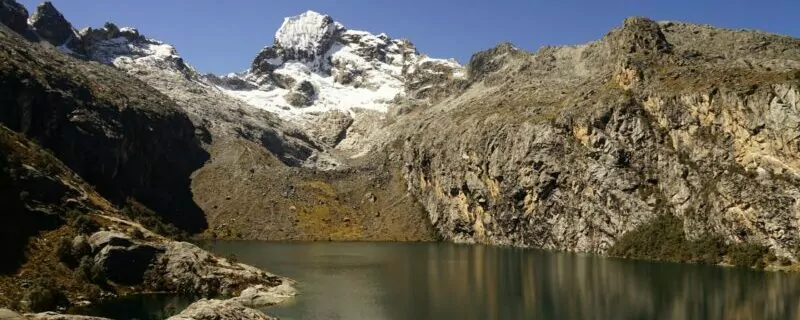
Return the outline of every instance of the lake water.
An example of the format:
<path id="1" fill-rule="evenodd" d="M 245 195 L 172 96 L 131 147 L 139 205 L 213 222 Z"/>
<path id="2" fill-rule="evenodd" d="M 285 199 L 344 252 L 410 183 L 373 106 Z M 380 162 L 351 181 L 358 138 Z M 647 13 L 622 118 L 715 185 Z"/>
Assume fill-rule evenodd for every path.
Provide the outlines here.
<path id="1" fill-rule="evenodd" d="M 212 242 L 213 250 L 224 255 L 235 254 L 241 261 L 296 280 L 301 294 L 285 305 L 266 308 L 265 312 L 285 320 L 306 319 L 312 320 L 447 319 L 800 319 L 800 275 L 709 266 L 622 260 L 593 256 L 509 248 L 432 243 L 271 243 L 251 241 Z M 179 297 L 153 296 L 128 299 L 93 307 L 94 313 L 120 319 L 164 318 L 189 302 Z"/>

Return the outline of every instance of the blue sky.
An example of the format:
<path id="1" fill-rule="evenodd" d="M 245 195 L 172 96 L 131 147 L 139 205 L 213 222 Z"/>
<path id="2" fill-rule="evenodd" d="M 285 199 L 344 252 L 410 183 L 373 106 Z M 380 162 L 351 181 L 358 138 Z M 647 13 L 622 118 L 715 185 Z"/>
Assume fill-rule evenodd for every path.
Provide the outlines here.
<path id="1" fill-rule="evenodd" d="M 460 0 L 397 0 L 389 1 L 367 0 L 336 1 L 324 0 L 113 0 L 52 0 L 53 4 L 78 28 L 89 26 L 100 27 L 106 21 L 114 21 L 117 25 L 137 27 L 144 35 L 175 45 L 184 59 L 203 72 L 225 73 L 244 70 L 263 46 L 272 42 L 274 34 L 285 16 L 295 15 L 309 9 L 330 15 L 350 29 L 360 29 L 377 33 L 384 32 L 395 38 L 409 38 L 420 51 L 435 57 L 452 57 L 463 63 L 469 60 L 472 53 L 492 47 L 498 43 L 507 40 L 524 49 L 533 51 L 544 45 L 580 44 L 600 38 L 612 28 L 619 25 L 625 17 L 635 15 L 647 16 L 657 20 L 670 20 L 711 24 L 722 27 L 756 29 L 800 37 L 800 0 L 537 0 L 494 0 L 490 1 Z M 18 0 L 32 12 L 40 0 Z"/>

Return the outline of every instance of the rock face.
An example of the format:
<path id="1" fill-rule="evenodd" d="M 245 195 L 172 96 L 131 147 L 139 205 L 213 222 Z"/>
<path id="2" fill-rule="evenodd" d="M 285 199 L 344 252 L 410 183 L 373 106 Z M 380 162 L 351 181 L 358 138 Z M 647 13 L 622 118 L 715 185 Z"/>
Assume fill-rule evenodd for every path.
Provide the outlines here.
<path id="1" fill-rule="evenodd" d="M 14 273 L 26 260 L 26 249 L 29 239 L 43 230 L 52 230 L 62 224 L 60 216 L 67 210 L 79 210 L 87 206 L 84 196 L 85 192 L 80 185 L 64 182 L 70 178 L 58 179 L 59 175 L 69 171 L 53 157 L 44 156 L 38 146 L 0 124 L 0 191 L 0 200 L 3 204 L 1 216 L 4 222 L 0 227 L 0 240 L 3 244 L 3 259 L 0 263 L 0 274 Z"/>
<path id="2" fill-rule="evenodd" d="M 30 18 L 30 23 L 39 36 L 50 43 L 55 46 L 61 46 L 75 36 L 75 32 L 72 26 L 56 8 L 52 4 L 49 0 L 37 6 L 37 9 Z"/>
<path id="3" fill-rule="evenodd" d="M 65 270 L 67 277 L 49 285 L 47 289 L 63 291 L 72 299 L 86 295 L 82 287 L 74 287 L 76 293 L 63 286 L 65 282 L 88 281 L 108 287 L 124 287 L 126 292 L 170 292 L 206 296 L 233 296 L 236 304 L 257 307 L 278 303 L 295 295 L 294 282 L 265 272 L 253 267 L 228 261 L 188 243 L 173 241 L 157 235 L 136 223 L 120 218 L 121 214 L 57 159 L 21 135 L 0 125 L 0 186 L 4 192 L 0 193 L 4 206 L 2 232 L 4 258 L 0 264 L 0 285 L 5 293 L 0 298 L 0 305 L 6 306 L 15 296 L 24 293 L 24 288 L 7 288 L 7 275 L 17 273 L 20 268 L 30 277 L 43 272 L 49 277 L 58 278 Z M 70 226 L 78 226 L 80 220 L 102 220 L 106 229 L 87 235 L 70 236 Z M 50 313 L 26 314 L 25 318 L 42 319 L 94 319 Z M 82 262 L 72 273 L 66 268 L 65 255 Z M 39 255 L 52 256 L 57 251 L 60 261 L 40 260 Z M 67 249 L 47 247 L 56 243 L 59 234 Z M 3 316 L 14 317 L 12 312 L 2 312 Z M 37 246 L 27 246 L 32 239 L 36 241 Z M 24 282 L 13 281 L 18 286 Z"/>
<path id="4" fill-rule="evenodd" d="M 22 34 L 26 32 L 28 28 L 27 20 L 28 16 L 28 12 L 23 5 L 20 4 L 13 0 L 0 0 L 0 24 L 4 24 L 16 32 Z"/>
<path id="5" fill-rule="evenodd" d="M 402 160 L 408 185 L 423 203 L 437 229 L 448 240 L 604 253 L 623 235 L 660 215 L 678 216 L 689 239 L 719 236 L 729 243 L 754 243 L 767 246 L 780 256 L 797 259 L 800 240 L 797 217 L 800 212 L 800 166 L 795 139 L 800 122 L 800 40 L 752 31 L 736 31 L 679 23 L 658 23 L 642 18 L 632 18 L 598 42 L 572 47 L 545 48 L 531 55 L 506 44 L 475 55 L 469 65 L 469 87 L 460 94 L 404 120 Z M 735 42 L 737 50 L 727 50 Z"/>
<path id="6" fill-rule="evenodd" d="M 301 107 L 310 106 L 313 102 L 315 95 L 315 89 L 312 84 L 308 81 L 303 80 L 297 83 L 291 87 L 291 91 L 286 94 L 284 98 L 291 106 L 296 107 Z"/>
<path id="7" fill-rule="evenodd" d="M 12 129 L 23 133 L 54 153 L 71 168 L 96 187 L 106 197 L 119 204 L 132 197 L 165 216 L 167 220 L 189 231 L 199 231 L 206 225 L 202 213 L 193 202 L 188 185 L 190 174 L 202 165 L 207 157 L 195 135 L 195 128 L 186 115 L 172 100 L 143 83 L 116 70 L 73 59 L 53 50 L 30 44 L 7 28 L 0 26 L 0 58 L 5 62 L 0 69 L 0 102 L 4 107 L 0 114 L 0 122 Z M 49 67 L 43 74 L 45 60 Z"/>

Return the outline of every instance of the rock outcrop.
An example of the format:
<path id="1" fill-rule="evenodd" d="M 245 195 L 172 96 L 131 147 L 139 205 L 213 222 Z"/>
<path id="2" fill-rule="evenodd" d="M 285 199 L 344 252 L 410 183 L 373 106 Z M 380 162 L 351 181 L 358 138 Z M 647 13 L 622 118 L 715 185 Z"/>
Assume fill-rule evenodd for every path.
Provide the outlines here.
<path id="1" fill-rule="evenodd" d="M 268 316 L 255 308 L 279 304 L 296 295 L 295 289 L 289 284 L 285 282 L 278 286 L 269 288 L 262 285 L 251 287 L 242 291 L 240 296 L 225 300 L 211 299 L 202 299 L 192 304 L 179 314 L 169 318 L 171 320 L 179 320 L 190 319 L 194 320 L 211 319 L 218 319 L 222 320 L 227 319 L 233 320 L 244 319 L 265 319 L 269 320 L 276 319 Z"/>
<path id="2" fill-rule="evenodd" d="M 43 312 L 45 313 L 29 314 L 25 314 L 25 319 L 32 320 L 110 320 L 110 319 L 98 317 L 86 316 L 78 315 L 62 314 L 54 312 Z"/>
<path id="3" fill-rule="evenodd" d="M 111 68 L 71 58 L 55 50 L 29 43 L 4 26 L 0 26 L 0 58 L 5 62 L 0 68 L 0 104 L 4 106 L 0 113 L 0 122 L 12 129 L 23 133 L 54 153 L 72 169 L 95 186 L 104 196 L 118 204 L 124 203 L 130 196 L 165 216 L 168 221 L 190 232 L 200 231 L 206 226 L 202 213 L 194 203 L 189 188 L 189 175 L 204 163 L 208 156 L 195 135 L 195 128 L 187 116 L 172 100 L 138 80 Z"/>
<path id="4" fill-rule="evenodd" d="M 61 314 L 53 312 L 48 312 L 32 314 L 27 314 L 23 315 L 8 309 L 0 309 L 0 320 L 110 320 L 106 318 L 76 315 L 69 315 Z"/>
<path id="5" fill-rule="evenodd" d="M 272 275 L 253 267 L 216 257 L 194 245 L 186 242 L 169 241 L 151 234 L 146 230 L 139 230 L 145 235 L 144 239 L 136 239 L 119 231 L 100 231 L 91 235 L 88 241 L 92 250 L 87 253 L 96 268 L 101 271 L 105 278 L 117 284 L 142 286 L 152 291 L 179 292 L 204 296 L 235 295 L 252 286 L 249 290 L 244 292 L 247 297 L 258 297 L 257 293 L 261 292 L 262 299 L 248 298 L 248 301 L 266 301 L 264 305 L 268 304 L 267 297 L 286 297 L 294 295 L 290 280 Z M 281 286 L 282 295 L 274 295 L 269 289 Z"/>
<path id="6" fill-rule="evenodd" d="M 28 10 L 22 5 L 13 0 L 0 0 L 0 23 L 7 26 L 17 33 L 23 34 L 27 31 L 28 27 L 27 21 L 28 17 Z"/>
<path id="7" fill-rule="evenodd" d="M 246 307 L 239 303 L 229 300 L 204 299 L 194 303 L 179 314 L 168 318 L 168 320 L 259 320 L 274 320 L 277 318 L 269 317 L 260 311 Z"/>
<path id="8" fill-rule="evenodd" d="M 55 46 L 59 46 L 63 45 L 76 36 L 75 31 L 71 24 L 53 5 L 50 1 L 45 1 L 37 7 L 36 11 L 31 16 L 29 20 L 31 26 L 41 38 Z"/>
<path id="9" fill-rule="evenodd" d="M 79 300 L 96 299 L 100 296 L 90 296 L 92 291 L 103 290 L 108 295 L 114 293 L 171 292 L 207 297 L 234 296 L 234 303 L 251 307 L 259 307 L 278 303 L 295 295 L 294 281 L 267 273 L 256 268 L 218 257 L 190 243 L 169 240 L 146 229 L 139 224 L 125 219 L 122 214 L 58 160 L 24 137 L 0 125 L 0 199 L 4 203 L 2 233 L 4 259 L 0 265 L 0 306 L 17 305 L 37 311 L 67 306 L 62 304 Z M 92 319 L 51 313 L 25 314 L 25 318 L 35 319 Z M 48 296 L 53 294 L 63 297 L 49 304 Z M 31 277 L 36 281 L 17 279 L 17 277 Z"/>
<path id="10" fill-rule="evenodd" d="M 671 22 L 659 23 L 643 18 L 631 18 L 600 41 L 573 47 L 546 47 L 531 55 L 506 44 L 474 55 L 468 67 L 469 87 L 459 94 L 401 121 L 405 176 L 409 186 L 425 206 L 437 230 L 449 240 L 576 251 L 606 252 L 620 237 L 661 215 L 678 217 L 689 240 L 720 236 L 727 244 L 750 243 L 766 246 L 779 256 L 798 259 L 800 197 L 797 148 L 800 76 L 800 40 L 752 31 L 738 31 Z"/>

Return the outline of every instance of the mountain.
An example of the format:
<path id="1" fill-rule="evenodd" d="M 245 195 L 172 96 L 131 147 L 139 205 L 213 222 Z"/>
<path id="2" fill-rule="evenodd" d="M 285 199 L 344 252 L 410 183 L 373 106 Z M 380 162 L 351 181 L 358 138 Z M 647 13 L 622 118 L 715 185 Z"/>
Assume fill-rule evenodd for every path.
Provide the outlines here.
<path id="1" fill-rule="evenodd" d="M 384 111 L 353 109 L 352 114 L 341 112 L 309 113 L 301 119 L 286 119 L 269 111 L 254 107 L 226 93 L 226 89 L 212 82 L 214 78 L 199 74 L 179 56 L 173 46 L 142 36 L 135 28 L 120 28 L 109 22 L 99 29 L 89 28 L 75 30 L 70 24 L 38 21 L 39 27 L 29 26 L 30 29 L 41 29 L 45 26 L 60 26 L 72 31 L 72 37 L 62 42 L 48 42 L 37 36 L 37 41 L 79 59 L 113 66 L 159 91 L 154 97 L 165 96 L 187 115 L 194 127 L 197 143 L 211 157 L 192 173 L 179 173 L 189 184 L 193 202 L 202 210 L 209 227 L 204 230 L 207 236 L 306 240 L 323 239 L 420 240 L 435 238 L 421 208 L 405 191 L 400 175 L 393 175 L 369 159 L 351 161 L 347 152 L 333 147 L 331 141 L 346 136 L 366 137 L 380 130 L 390 121 Z M 375 140 L 363 139 L 358 151 L 364 156 Z M 43 3 L 36 11 L 51 12 L 51 4 Z M 62 14 L 38 14 L 61 21 Z M 246 80 L 240 80 L 246 86 L 251 86 Z M 377 200 L 364 202 L 365 197 Z"/>
<path id="2" fill-rule="evenodd" d="M 342 161 L 331 158 L 324 152 L 341 144 L 341 149 L 362 154 L 370 149 L 369 143 L 363 136 L 374 130 L 371 124 L 375 118 L 382 118 L 397 101 L 404 98 L 425 101 L 437 94 L 438 83 L 451 78 L 464 78 L 463 68 L 453 60 L 434 59 L 419 53 L 410 41 L 391 39 L 386 34 L 374 35 L 368 32 L 348 29 L 328 16 L 311 11 L 286 19 L 275 35 L 274 42 L 256 55 L 249 70 L 221 76 L 210 74 L 201 75 L 183 60 L 173 46 L 141 35 L 135 28 L 120 28 L 110 22 L 98 29 L 88 28 L 77 30 L 48 2 L 44 2 L 31 17 L 31 27 L 45 40 L 65 53 L 121 68 L 142 79 L 177 100 L 185 100 L 188 111 L 200 121 L 208 121 L 220 126 L 234 126 L 233 131 L 244 131 L 238 124 L 243 119 L 225 119 L 237 111 L 245 117 L 277 117 L 285 121 L 288 131 L 298 130 L 314 143 L 308 143 L 309 149 L 284 154 L 285 160 L 292 165 L 302 163 L 324 169 L 341 165 Z M 175 81 L 182 82 L 180 92 L 168 93 Z M 196 107 L 198 100 L 208 100 L 209 95 L 214 101 L 206 106 Z M 317 157 L 307 162 L 309 155 L 319 155 L 325 159 L 321 164 L 314 163 Z M 274 122 L 258 131 L 266 131 L 281 126 Z M 251 127 L 260 127 L 262 120 L 249 122 Z M 222 113 L 214 113 L 221 106 L 230 108 Z M 265 135 L 263 132 L 247 132 L 249 136 Z M 169 83 L 156 83 L 166 78 L 171 78 Z"/>
<path id="3" fill-rule="evenodd" d="M 5 31 L 2 74 L 4 107 L 0 122 L 42 145 L 119 206 L 128 197 L 154 211 L 153 215 L 204 238 L 283 240 L 439 240 L 597 253 L 623 257 L 779 268 L 796 263 L 800 252 L 800 163 L 797 139 L 800 126 L 800 40 L 752 30 L 734 30 L 632 17 L 597 41 L 581 45 L 542 48 L 528 53 L 507 42 L 473 55 L 466 66 L 420 54 L 410 41 L 348 29 L 329 16 L 310 11 L 285 19 L 271 43 L 256 54 L 248 70 L 226 75 L 199 74 L 171 45 L 113 25 L 77 30 L 49 3 L 42 4 L 23 27 L 19 22 L 25 9 L 7 0 L 0 9 L 1 20 L 33 43 Z M 193 208 L 190 216 L 175 208 Z"/>
<path id="4" fill-rule="evenodd" d="M 232 79 L 243 79 L 252 85 L 244 88 L 229 87 L 228 93 L 246 100 L 255 107 L 266 108 L 284 117 L 334 110 L 354 112 L 363 109 L 386 112 L 390 102 L 399 95 L 404 95 L 421 82 L 437 83 L 436 78 L 464 78 L 463 69 L 453 60 L 433 59 L 418 53 L 412 43 L 407 40 L 390 39 L 386 34 L 374 35 L 368 32 L 348 29 L 328 16 L 309 11 L 300 15 L 286 18 L 275 36 L 274 45 L 266 47 L 257 55 L 248 71 L 240 75 L 234 74 L 221 78 L 222 82 Z M 428 88 L 410 95 L 423 96 Z"/>
<path id="5" fill-rule="evenodd" d="M 467 67 L 470 85 L 465 90 L 415 114 L 390 130 L 400 133 L 397 139 L 405 180 L 426 209 L 437 231 L 451 241 L 525 246 L 559 250 L 606 253 L 629 257 L 718 263 L 744 249 L 756 256 L 741 264 L 753 265 L 766 250 L 789 261 L 797 261 L 799 247 L 800 175 L 797 138 L 800 134 L 800 39 L 747 30 L 732 30 L 675 22 L 661 22 L 632 17 L 601 39 L 581 46 L 545 47 L 532 54 L 506 44 L 474 55 Z"/>
<path id="6" fill-rule="evenodd" d="M 293 281 L 218 257 L 192 244 L 168 238 L 205 230 L 208 225 L 190 190 L 190 176 L 208 160 L 208 153 L 202 148 L 204 133 L 196 127 L 177 103 L 155 89 L 115 68 L 74 58 L 62 53 L 72 45 L 60 45 L 57 50 L 49 43 L 55 39 L 83 44 L 79 33 L 48 32 L 51 26 L 68 26 L 48 2 L 28 20 L 25 10 L 3 11 L 3 23 L 10 23 L 14 30 L 0 24 L 0 148 L 0 191 L 3 247 L 0 251 L 0 306 L 32 312 L 63 310 L 72 305 L 132 294 L 151 292 L 183 293 L 203 297 L 233 297 L 227 300 L 202 300 L 184 313 L 242 312 L 266 318 L 262 313 L 248 308 L 282 300 L 294 294 Z M 48 314 L 27 314 L 28 318 L 85 318 Z M 2 0 L 0 8 L 21 8 L 15 2 Z M 12 23 L 23 19 L 32 24 L 22 30 Z M 7 318 L 10 314 L 3 308 L 0 312 Z"/>

